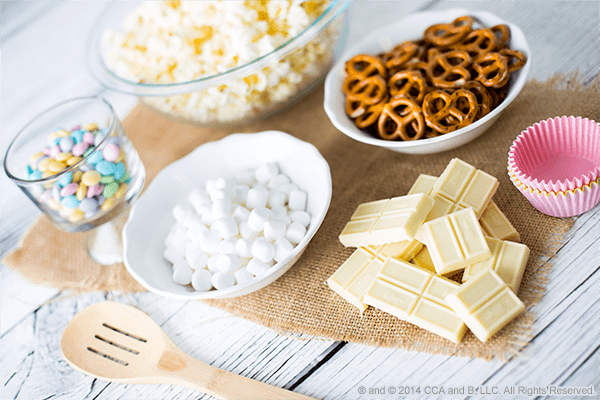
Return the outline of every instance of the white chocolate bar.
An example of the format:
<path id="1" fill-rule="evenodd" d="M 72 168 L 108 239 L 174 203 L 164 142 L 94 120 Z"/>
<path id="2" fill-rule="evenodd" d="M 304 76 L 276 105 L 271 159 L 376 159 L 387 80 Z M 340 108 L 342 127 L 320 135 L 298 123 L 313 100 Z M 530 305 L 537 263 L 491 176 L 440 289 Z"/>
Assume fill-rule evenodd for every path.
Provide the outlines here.
<path id="1" fill-rule="evenodd" d="M 503 240 L 507 240 L 519 242 L 521 238 L 519 234 L 502 211 L 498 207 L 492 199 L 482 214 L 479 220 L 480 223 L 486 236 Z"/>
<path id="2" fill-rule="evenodd" d="M 433 273 L 436 273 L 434 265 L 428 250 L 426 246 L 422 246 L 424 247 L 415 255 L 411 261 L 414 264 Z"/>
<path id="3" fill-rule="evenodd" d="M 382 245 L 362 247 L 356 250 L 336 271 L 327 281 L 330 288 L 342 297 L 362 311 L 368 307 L 363 302 L 363 298 L 364 294 L 374 281 L 376 276 L 384 261 L 390 258 L 407 260 L 412 258 L 424 246 L 419 242 L 415 240 Z"/>
<path id="4" fill-rule="evenodd" d="M 492 269 L 485 269 L 471 278 L 465 283 L 445 297 L 447 303 L 466 324 L 479 340 L 485 342 L 513 319 L 524 311 L 524 305 L 514 293 Z"/>
<path id="5" fill-rule="evenodd" d="M 483 233 L 472 208 L 467 208 L 428 222 L 423 225 L 424 240 L 432 259 L 437 273 L 443 275 L 462 269 L 468 266 L 490 258 L 492 254 L 485 240 Z"/>
<path id="6" fill-rule="evenodd" d="M 383 266 L 376 279 L 363 298 L 365 303 L 441 336 L 456 343 L 461 341 L 466 331 L 466 327 L 462 320 L 449 308 L 445 301 L 445 296 L 458 288 L 458 284 L 401 260 L 388 259 Z"/>
<path id="7" fill-rule="evenodd" d="M 488 268 L 493 269 L 514 293 L 517 294 L 522 279 L 530 252 L 529 248 L 523 244 L 491 238 L 486 238 L 486 241 L 492 253 L 492 258 L 466 267 L 463 274 L 462 281 L 465 282 L 481 271 Z"/>
<path id="8" fill-rule="evenodd" d="M 438 178 L 434 176 L 424 174 L 420 174 L 419 176 L 407 194 L 408 195 L 422 193 L 428 195 L 430 194 Z"/>
<path id="9" fill-rule="evenodd" d="M 423 194 L 413 194 L 415 195 L 404 196 L 381 200 L 362 204 L 358 206 L 351 219 L 346 225 L 339 237 L 342 244 L 347 247 L 357 247 L 412 240 L 421 225 L 432 208 L 433 202 L 429 197 Z"/>

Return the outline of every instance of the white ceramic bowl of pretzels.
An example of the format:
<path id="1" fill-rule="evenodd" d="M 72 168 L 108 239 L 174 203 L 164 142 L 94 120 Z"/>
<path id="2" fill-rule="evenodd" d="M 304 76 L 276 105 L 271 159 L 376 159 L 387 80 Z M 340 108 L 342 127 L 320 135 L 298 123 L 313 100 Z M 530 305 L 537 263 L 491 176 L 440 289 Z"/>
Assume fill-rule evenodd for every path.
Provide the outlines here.
<path id="1" fill-rule="evenodd" d="M 358 141 L 404 153 L 427 154 L 450 150 L 472 141 L 488 129 L 524 87 L 531 65 L 531 53 L 521 28 L 490 13 L 457 8 L 452 10 L 422 12 L 409 15 L 393 24 L 372 32 L 359 42 L 347 49 L 329 73 L 325 83 L 324 109 L 335 127 L 348 136 Z"/>

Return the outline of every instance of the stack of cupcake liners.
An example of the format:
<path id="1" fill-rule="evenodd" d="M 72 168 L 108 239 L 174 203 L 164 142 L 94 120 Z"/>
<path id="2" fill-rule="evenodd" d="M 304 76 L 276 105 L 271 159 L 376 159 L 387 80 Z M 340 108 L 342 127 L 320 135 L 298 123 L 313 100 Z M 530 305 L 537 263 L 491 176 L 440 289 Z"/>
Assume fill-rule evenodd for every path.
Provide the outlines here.
<path id="1" fill-rule="evenodd" d="M 596 206 L 600 201 L 600 123 L 587 118 L 564 116 L 549 119 L 530 126 L 517 137 L 510 148 L 508 162 L 508 173 L 513 183 L 536 209 L 548 215 L 559 217 L 568 217 L 580 215 Z"/>

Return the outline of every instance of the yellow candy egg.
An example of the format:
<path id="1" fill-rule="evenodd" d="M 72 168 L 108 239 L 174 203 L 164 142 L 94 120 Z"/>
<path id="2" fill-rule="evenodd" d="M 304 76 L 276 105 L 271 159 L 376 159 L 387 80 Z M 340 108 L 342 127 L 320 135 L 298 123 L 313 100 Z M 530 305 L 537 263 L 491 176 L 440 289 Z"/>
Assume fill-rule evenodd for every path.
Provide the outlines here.
<path id="1" fill-rule="evenodd" d="M 72 156 L 73 155 L 69 152 L 64 152 L 58 154 L 55 159 L 60 162 L 64 162 L 71 158 Z M 67 164 L 68 166 L 68 163 Z"/>
<path id="2" fill-rule="evenodd" d="M 58 137 L 65 137 L 70 135 L 70 132 L 65 130 L 58 130 L 56 133 Z"/>
<path id="3" fill-rule="evenodd" d="M 68 220 L 73 223 L 77 222 L 83 219 L 84 218 L 84 214 L 82 211 L 78 210 L 77 211 L 77 212 L 73 214 L 68 217 Z"/>
<path id="4" fill-rule="evenodd" d="M 50 198 L 46 200 L 46 205 L 47 203 L 48 207 L 55 211 L 60 209 L 61 207 L 60 203 L 56 202 L 53 198 Z"/>
<path id="5" fill-rule="evenodd" d="M 102 211 L 106 211 L 111 208 L 114 204 L 114 200 L 115 198 L 114 196 L 105 200 L 103 204 L 101 205 L 101 209 Z"/>
<path id="6" fill-rule="evenodd" d="M 85 184 L 81 183 L 78 187 L 77 191 L 76 192 L 76 197 L 79 201 L 83 200 L 86 196 L 87 192 L 87 187 Z"/>
<path id="7" fill-rule="evenodd" d="M 80 211 L 76 208 L 69 208 L 62 206 L 62 213 L 65 215 L 70 217 L 71 216 L 75 214 Z"/>
<path id="8" fill-rule="evenodd" d="M 46 158 L 39 162 L 38 169 L 43 172 L 47 171 L 51 162 L 53 162 L 53 159 L 49 158 Z"/>
<path id="9" fill-rule="evenodd" d="M 91 186 L 95 185 L 99 183 L 101 178 L 101 174 L 98 172 L 94 170 L 89 170 L 91 171 L 86 171 L 81 178 L 83 183 L 87 186 Z"/>
<path id="10" fill-rule="evenodd" d="M 65 163 L 58 161 L 53 161 L 49 164 L 48 169 L 50 171 L 56 173 L 61 171 L 67 167 L 66 163 Z"/>
<path id="11" fill-rule="evenodd" d="M 46 171 L 44 171 L 42 175 L 42 179 L 47 178 L 53 175 L 54 175 L 54 173 L 48 170 Z"/>
<path id="12" fill-rule="evenodd" d="M 66 160 L 67 165 L 70 166 L 74 165 L 82 159 L 82 157 L 74 156 L 72 156 L 72 157 Z"/>
<path id="13" fill-rule="evenodd" d="M 52 141 L 58 138 L 59 138 L 58 133 L 59 132 L 54 132 L 50 134 L 49 133 L 48 140 L 48 141 Z"/>
<path id="14" fill-rule="evenodd" d="M 81 170 L 78 170 L 73 173 L 72 182 L 79 183 L 81 180 L 83 173 Z"/>
<path id="15" fill-rule="evenodd" d="M 93 131 L 97 129 L 98 127 L 99 126 L 95 123 L 89 123 L 85 125 L 84 124 L 83 129 L 89 131 Z"/>
<path id="16" fill-rule="evenodd" d="M 126 194 L 128 185 L 126 183 L 122 183 L 116 191 L 114 196 L 118 199 L 122 197 Z"/>
<path id="17" fill-rule="evenodd" d="M 122 149 L 121 149 L 118 157 L 114 162 L 114 163 L 118 163 L 119 162 L 124 161 L 124 153 Z"/>
<path id="18" fill-rule="evenodd" d="M 42 152 L 37 152 L 32 155 L 30 159 L 30 163 L 33 165 L 35 165 L 40 157 L 44 156 L 44 153 Z"/>

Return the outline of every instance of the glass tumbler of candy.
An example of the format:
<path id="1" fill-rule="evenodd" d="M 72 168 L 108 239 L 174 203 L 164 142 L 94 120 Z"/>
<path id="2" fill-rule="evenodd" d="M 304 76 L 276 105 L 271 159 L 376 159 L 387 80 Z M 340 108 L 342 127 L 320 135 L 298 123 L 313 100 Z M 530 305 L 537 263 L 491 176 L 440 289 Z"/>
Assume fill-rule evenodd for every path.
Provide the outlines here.
<path id="1" fill-rule="evenodd" d="M 122 260 L 121 230 L 124 218 L 120 216 L 139 196 L 145 180 L 145 170 L 137 152 L 123 130 L 121 123 L 110 104 L 101 97 L 83 97 L 64 101 L 43 112 L 28 123 L 17 135 L 8 148 L 4 161 L 5 172 L 31 200 L 35 203 L 58 228 L 70 232 L 89 231 L 86 238 L 86 245 L 89 256 L 98 263 L 108 265 Z"/>

